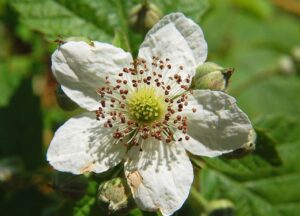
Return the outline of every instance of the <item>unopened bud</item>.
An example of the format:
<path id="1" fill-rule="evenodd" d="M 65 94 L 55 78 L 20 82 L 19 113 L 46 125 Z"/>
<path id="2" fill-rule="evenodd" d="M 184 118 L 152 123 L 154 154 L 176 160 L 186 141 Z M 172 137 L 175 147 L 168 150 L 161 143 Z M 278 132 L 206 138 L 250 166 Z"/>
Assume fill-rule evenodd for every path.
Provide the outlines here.
<path id="1" fill-rule="evenodd" d="M 219 199 L 221 200 L 217 200 L 211 201 L 208 205 L 208 214 L 206 215 L 212 216 L 225 215 L 229 216 L 233 216 L 234 214 L 234 206 L 232 202 L 228 200 L 224 199 Z"/>
<path id="2" fill-rule="evenodd" d="M 75 110 L 78 106 L 75 102 L 70 99 L 64 92 L 60 86 L 56 89 L 55 93 L 58 105 L 64 110 L 67 111 L 71 111 Z"/>
<path id="3" fill-rule="evenodd" d="M 118 211 L 123 211 L 129 208 L 131 208 L 131 203 L 129 199 L 131 195 L 130 191 L 126 184 L 125 180 L 121 178 L 115 178 L 108 181 L 104 182 L 99 186 L 98 193 L 98 202 L 100 206 L 104 203 L 108 204 L 108 209 L 110 213 L 112 213 Z"/>
<path id="4" fill-rule="evenodd" d="M 191 89 L 208 89 L 212 90 L 225 91 L 228 85 L 229 80 L 234 70 L 233 68 L 229 68 L 225 69 L 216 64 L 211 62 L 208 62 L 201 65 L 196 69 L 196 73 L 192 80 Z"/>
<path id="5" fill-rule="evenodd" d="M 155 4 L 146 2 L 147 3 L 142 3 L 137 5 L 130 10 L 129 15 L 129 22 L 130 24 L 133 29 L 139 32 L 145 32 L 152 28 L 158 21 L 162 18 L 163 14 L 160 10 Z"/>

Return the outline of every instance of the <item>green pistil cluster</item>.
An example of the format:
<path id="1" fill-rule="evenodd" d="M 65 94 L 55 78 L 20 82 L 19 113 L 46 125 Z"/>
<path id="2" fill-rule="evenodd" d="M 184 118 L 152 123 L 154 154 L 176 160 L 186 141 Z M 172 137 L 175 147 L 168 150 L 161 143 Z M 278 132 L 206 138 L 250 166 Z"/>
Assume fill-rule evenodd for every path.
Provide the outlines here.
<path id="1" fill-rule="evenodd" d="M 128 99 L 127 102 L 128 110 L 133 119 L 141 123 L 150 123 L 156 120 L 158 120 L 162 118 L 165 113 L 167 105 L 166 104 L 164 100 L 164 97 L 162 96 L 157 95 L 154 88 L 148 87 L 143 87 L 138 89 L 134 92 L 132 94 Z"/>

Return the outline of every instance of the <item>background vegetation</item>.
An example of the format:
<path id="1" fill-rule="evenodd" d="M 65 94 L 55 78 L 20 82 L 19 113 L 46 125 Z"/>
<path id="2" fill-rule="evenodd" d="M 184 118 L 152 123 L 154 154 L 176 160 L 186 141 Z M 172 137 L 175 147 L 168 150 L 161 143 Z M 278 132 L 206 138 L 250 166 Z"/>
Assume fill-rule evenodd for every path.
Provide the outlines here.
<path id="1" fill-rule="evenodd" d="M 241 158 L 241 152 L 214 159 L 202 158 L 194 158 L 195 174 L 194 184 L 189 197 L 183 207 L 175 215 L 227 215 L 250 216 L 298 216 L 300 212 L 300 88 L 300 1 L 292 0 L 154 0 L 150 2 L 156 5 L 164 15 L 179 10 L 198 23 L 203 29 L 209 48 L 208 60 L 215 62 L 225 67 L 234 67 L 235 71 L 227 92 L 237 98 L 239 106 L 249 115 L 258 133 L 257 150 Z M 64 175 L 53 171 L 45 159 L 46 150 L 55 130 L 65 121 L 80 110 L 66 112 L 57 104 L 55 93 L 57 84 L 51 73 L 51 54 L 57 46 L 55 40 L 73 36 L 83 36 L 92 40 L 106 41 L 136 53 L 145 33 L 144 22 L 134 22 L 132 10 L 140 2 L 136 0 L 127 1 L 117 0 L 0 0 L 0 176 L 0 215 L 18 215 L 105 215 L 107 212 L 102 204 L 98 204 L 96 195 L 99 183 L 110 178 L 113 171 L 99 175 L 81 176 Z M 134 216 L 153 215 L 133 208 L 125 214 Z"/>

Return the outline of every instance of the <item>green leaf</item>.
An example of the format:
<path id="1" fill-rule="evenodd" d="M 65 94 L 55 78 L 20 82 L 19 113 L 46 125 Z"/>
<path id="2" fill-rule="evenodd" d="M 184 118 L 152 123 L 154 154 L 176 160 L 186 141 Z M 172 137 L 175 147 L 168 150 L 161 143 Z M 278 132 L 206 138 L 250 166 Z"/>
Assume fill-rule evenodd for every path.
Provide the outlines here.
<path id="1" fill-rule="evenodd" d="M 270 165 L 274 166 L 278 166 L 282 165 L 282 161 L 275 147 L 275 141 L 271 138 L 262 130 L 260 130 L 256 129 L 257 136 L 256 145 L 256 149 L 253 155 L 256 156 L 257 156 L 268 162 Z"/>
<path id="2" fill-rule="evenodd" d="M 272 5 L 269 1 L 270 0 L 250 0 L 252 1 L 244 0 L 232 0 L 234 4 L 257 16 L 263 18 L 270 18 L 272 14 L 273 10 Z"/>
<path id="3" fill-rule="evenodd" d="M 206 13 L 210 6 L 209 1 L 207 0 L 167 0 L 163 1 L 157 0 L 153 0 L 154 3 L 158 5 L 161 10 L 163 10 L 164 14 L 166 14 L 178 11 L 182 12 L 187 16 L 192 17 L 195 21 L 199 21 L 204 14 Z"/>
<path id="4" fill-rule="evenodd" d="M 96 197 L 98 184 L 96 182 L 92 181 L 90 181 L 88 185 L 86 194 L 78 201 L 73 209 L 73 216 L 86 216 L 90 215 L 92 208 L 96 201 Z"/>
<path id="5" fill-rule="evenodd" d="M 275 158 L 280 157 L 283 165 L 274 167 L 272 163 L 277 165 L 278 161 L 272 159 L 270 164 L 257 160 L 257 157 L 266 153 L 267 149 L 258 154 L 249 155 L 241 160 L 234 160 L 227 161 L 223 159 L 205 159 L 208 165 L 201 171 L 201 185 L 202 191 L 205 197 L 210 200 L 223 198 L 231 200 L 235 205 L 236 215 L 246 216 L 249 215 L 262 216 L 297 215 L 300 210 L 300 199 L 299 195 L 300 185 L 300 170 L 299 166 L 300 152 L 300 122 L 295 120 L 288 120 L 283 117 L 278 116 L 260 119 L 255 125 L 262 129 L 265 133 L 258 142 L 263 142 L 268 137 L 276 142 L 276 149 L 278 154 Z"/>
<path id="6" fill-rule="evenodd" d="M 57 37 L 82 36 L 95 40 L 110 42 L 114 32 L 113 28 L 118 25 L 118 19 L 114 9 L 111 5 L 110 1 L 84 0 L 79 0 L 75 1 L 69 0 L 13 0 L 12 4 L 16 10 L 21 14 L 21 21 L 31 29 L 41 32 L 48 38 L 56 39 Z"/>
<path id="7" fill-rule="evenodd" d="M 137 208 L 133 210 L 128 213 L 128 216 L 143 216 L 143 214 L 140 209 Z"/>
<path id="8" fill-rule="evenodd" d="M 130 51 L 130 47 L 128 39 L 125 33 L 121 31 L 117 30 L 116 32 L 115 30 L 115 35 L 112 43 L 114 46 L 119 47 L 126 51 Z"/>
<path id="9" fill-rule="evenodd" d="M 241 148 L 229 153 L 227 153 L 222 156 L 223 158 L 232 159 L 240 158 L 244 156 L 252 153 L 252 155 L 260 160 L 264 161 L 268 163 L 272 166 L 278 166 L 282 165 L 282 161 L 278 154 L 278 153 L 275 147 L 275 141 L 269 136 L 268 136 L 264 130 L 256 129 L 256 137 L 257 135 L 256 141 L 256 145 L 254 153 L 252 148 Z"/>
<path id="10" fill-rule="evenodd" d="M 235 6 L 224 1 L 215 1 L 210 10 L 208 16 L 205 16 L 202 23 L 206 39 L 209 45 L 209 58 L 221 65 L 225 67 L 231 67 L 235 68 L 235 72 L 232 77 L 229 86 L 229 93 L 236 97 L 240 108 L 248 114 L 251 119 L 263 115 L 271 113 L 290 115 L 297 115 L 300 111 L 300 102 L 298 93 L 300 90 L 300 79 L 296 76 L 281 75 L 270 72 L 278 70 L 279 60 L 283 55 L 289 55 L 293 47 L 300 43 L 300 30 L 298 27 L 298 20 L 291 16 L 281 14 L 270 18 L 262 20 L 241 11 L 237 11 Z"/>

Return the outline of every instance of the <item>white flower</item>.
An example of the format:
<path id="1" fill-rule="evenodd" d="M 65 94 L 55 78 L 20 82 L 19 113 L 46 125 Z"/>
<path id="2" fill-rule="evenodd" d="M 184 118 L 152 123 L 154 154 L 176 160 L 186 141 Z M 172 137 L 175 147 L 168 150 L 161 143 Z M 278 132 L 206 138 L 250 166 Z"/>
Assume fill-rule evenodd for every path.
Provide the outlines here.
<path id="1" fill-rule="evenodd" d="M 193 179 L 193 168 L 185 150 L 197 155 L 213 157 L 238 149 L 249 142 L 249 135 L 253 129 L 247 116 L 236 106 L 234 98 L 222 92 L 206 90 L 196 90 L 192 92 L 188 89 L 196 67 L 205 61 L 207 54 L 207 45 L 200 27 L 181 13 L 172 13 L 161 20 L 150 30 L 140 48 L 137 60 L 133 61 L 131 54 L 106 43 L 96 42 L 90 44 L 83 42 L 68 42 L 60 46 L 52 56 L 52 69 L 55 76 L 65 93 L 81 107 L 94 112 L 88 112 L 70 119 L 57 130 L 48 150 L 47 159 L 55 169 L 76 174 L 87 172 L 101 173 L 118 164 L 124 160 L 125 175 L 136 202 L 141 209 L 152 211 L 160 210 L 163 215 L 170 215 L 181 207 L 188 195 Z"/>

